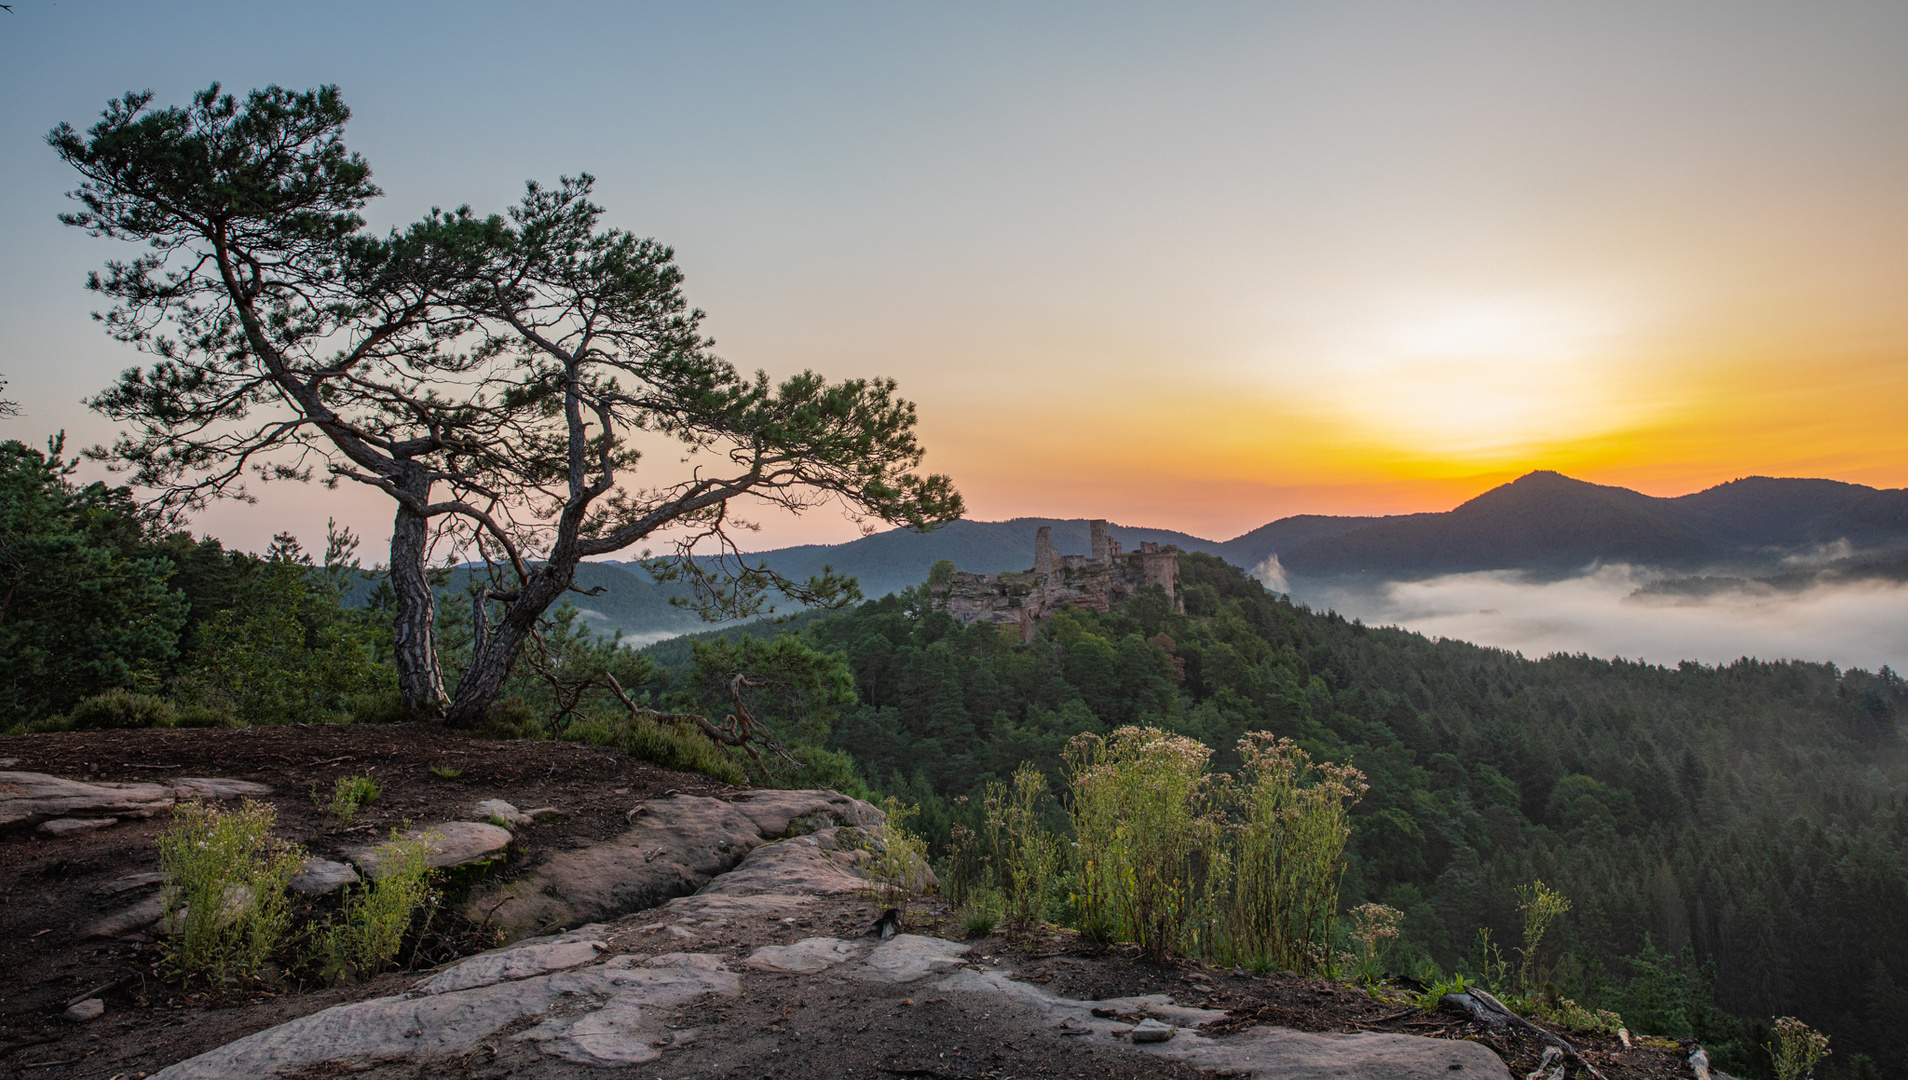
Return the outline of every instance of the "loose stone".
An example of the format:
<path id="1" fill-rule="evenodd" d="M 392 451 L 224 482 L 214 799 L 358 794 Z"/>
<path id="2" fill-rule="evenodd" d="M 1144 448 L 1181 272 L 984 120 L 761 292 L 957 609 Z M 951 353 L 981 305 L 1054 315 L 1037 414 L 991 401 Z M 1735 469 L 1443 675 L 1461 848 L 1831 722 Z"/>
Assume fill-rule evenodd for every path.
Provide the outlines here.
<path id="1" fill-rule="evenodd" d="M 1164 1024 L 1152 1018 L 1147 1018 L 1131 1029 L 1129 1036 L 1134 1043 L 1156 1043 L 1168 1041 L 1176 1034 L 1176 1029 L 1173 1025 Z"/>

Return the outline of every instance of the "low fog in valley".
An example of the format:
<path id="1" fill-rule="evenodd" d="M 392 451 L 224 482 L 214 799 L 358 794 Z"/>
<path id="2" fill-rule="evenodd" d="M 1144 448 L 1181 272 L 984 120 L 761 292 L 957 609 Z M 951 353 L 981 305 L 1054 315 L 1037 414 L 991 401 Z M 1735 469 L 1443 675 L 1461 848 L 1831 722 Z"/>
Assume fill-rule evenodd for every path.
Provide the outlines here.
<path id="1" fill-rule="evenodd" d="M 1563 580 L 1538 580 L 1520 571 L 1493 571 L 1445 575 L 1417 581 L 1388 581 L 1368 590 L 1342 586 L 1314 587 L 1290 583 L 1273 558 L 1254 572 L 1266 584 L 1316 608 L 1327 608 L 1374 625 L 1396 625 L 1431 636 L 1467 640 L 1539 657 L 1557 652 L 1637 659 L 1664 664 L 1687 660 L 1721 664 L 1738 658 L 1824 660 L 1846 667 L 1908 667 L 1908 584 L 1883 581 L 1823 584 L 1788 592 L 1750 581 L 1703 596 L 1640 592 L 1667 575 L 1629 565 L 1609 565 Z"/>

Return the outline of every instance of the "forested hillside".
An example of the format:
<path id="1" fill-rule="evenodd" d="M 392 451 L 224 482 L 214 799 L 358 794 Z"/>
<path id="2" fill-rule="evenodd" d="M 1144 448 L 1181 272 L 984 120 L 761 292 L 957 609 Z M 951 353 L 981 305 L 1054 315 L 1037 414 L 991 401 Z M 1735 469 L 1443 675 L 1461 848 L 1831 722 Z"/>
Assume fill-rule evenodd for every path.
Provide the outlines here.
<path id="1" fill-rule="evenodd" d="M 1293 737 L 1315 757 L 1360 768 L 1371 786 L 1354 809 L 1341 910 L 1378 900 L 1406 914 L 1399 969 L 1422 976 L 1483 968 L 1479 929 L 1507 948 L 1517 940 L 1517 887 L 1540 879 L 1571 898 L 1548 976 L 1558 994 L 1619 1011 L 1637 1031 L 1699 1037 L 1733 1072 L 1760 1077 L 1768 1018 L 1795 1014 L 1835 1038 L 1829 1069 L 1847 1077 L 1908 1073 L 1908 753 L 1902 731 L 1908 688 L 1898 675 L 1795 662 L 1662 667 L 1579 656 L 1537 659 L 1360 624 L 1290 603 L 1216 557 L 1182 556 L 1184 615 L 1155 590 L 1110 613 L 1060 612 L 1027 644 L 1010 627 L 960 627 L 912 588 L 837 615 L 814 614 L 658 644 L 645 656 L 591 633 L 575 608 L 556 611 L 525 654 L 489 724 L 495 734 L 614 742 L 632 755 L 742 781 L 880 789 L 921 805 L 924 829 L 937 841 L 976 819 L 981 785 L 1033 762 L 1065 798 L 1062 750 L 1074 735 L 1145 723 L 1201 739 L 1231 768 L 1238 739 L 1253 730 Z M 351 608 L 340 600 L 359 570 L 343 533 L 316 559 L 285 537 L 262 557 L 226 551 L 216 540 L 163 531 L 119 489 L 73 482 L 70 463 L 15 442 L 0 445 L 0 728 L 11 730 L 398 720 L 384 589 Z M 722 718 L 742 671 L 760 679 L 747 702 L 757 724 L 791 752 L 766 773 L 744 755 L 633 712 L 609 677 L 635 701 Z M 470 661 L 471 609 L 452 589 L 439 611 L 439 647 L 452 680 Z"/>
<path id="2" fill-rule="evenodd" d="M 843 715 L 832 736 L 872 777 L 925 803 L 928 825 L 943 831 L 973 807 L 958 800 L 1030 760 L 1058 778 L 1061 750 L 1072 734 L 1141 722 L 1196 736 L 1226 755 L 1247 730 L 1292 735 L 1317 757 L 1357 764 L 1372 786 L 1357 808 L 1343 906 L 1376 899 L 1405 911 L 1408 954 L 1425 967 L 1477 966 L 1477 929 L 1515 941 L 1516 886 L 1541 878 L 1574 901 L 1562 937 L 1571 954 L 1553 976 L 1569 995 L 1616 1007 L 1639 1028 L 1732 1047 L 1740 1068 L 1757 1036 L 1708 1010 L 1706 997 L 1740 1018 L 1798 1015 L 1834 1035 L 1844 1070 L 1862 1054 L 1897 1076 L 1908 1053 L 1908 923 L 1908 760 L 1901 735 L 1908 690 L 1898 676 L 1796 662 L 1664 667 L 1577 656 L 1530 660 L 1505 652 L 1362 625 L 1286 603 L 1216 558 L 1183 558 L 1187 615 L 1173 615 L 1163 597 L 1144 598 L 1108 615 L 1063 611 L 1030 646 L 994 625 L 962 628 L 909 592 L 812 625 L 805 633 L 815 647 L 840 653 L 852 667 L 859 703 Z"/>

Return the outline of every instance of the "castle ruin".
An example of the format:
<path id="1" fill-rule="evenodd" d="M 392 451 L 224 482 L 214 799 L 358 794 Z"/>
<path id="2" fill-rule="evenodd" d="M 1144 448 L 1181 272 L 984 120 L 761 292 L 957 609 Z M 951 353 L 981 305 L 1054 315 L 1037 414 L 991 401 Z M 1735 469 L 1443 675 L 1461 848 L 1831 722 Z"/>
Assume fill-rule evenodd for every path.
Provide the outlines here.
<path id="1" fill-rule="evenodd" d="M 1125 552 L 1121 544 L 1108 536 L 1105 519 L 1090 520 L 1091 555 L 1056 554 L 1050 526 L 1040 526 L 1035 537 L 1034 565 L 1031 571 L 978 574 L 956 571 L 947 582 L 928 584 L 933 606 L 948 613 L 964 626 L 984 622 L 1018 625 L 1023 642 L 1033 639 L 1036 621 L 1062 608 L 1076 608 L 1103 612 L 1132 598 L 1148 585 L 1159 585 L 1178 611 L 1183 612 L 1183 603 L 1177 595 L 1180 550 L 1176 546 L 1142 542 L 1136 552 Z"/>

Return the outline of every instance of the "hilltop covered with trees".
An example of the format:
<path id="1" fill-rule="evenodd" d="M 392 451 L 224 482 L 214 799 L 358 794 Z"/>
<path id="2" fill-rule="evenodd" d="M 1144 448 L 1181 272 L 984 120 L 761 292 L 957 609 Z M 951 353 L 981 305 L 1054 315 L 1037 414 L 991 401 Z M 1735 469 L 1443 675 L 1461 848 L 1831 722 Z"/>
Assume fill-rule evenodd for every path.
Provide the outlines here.
<path id="1" fill-rule="evenodd" d="M 1229 773 L 1247 732 L 1289 737 L 1316 761 L 1355 765 L 1370 787 L 1352 807 L 1339 909 L 1380 902 L 1404 913 L 1393 969 L 1423 978 L 1486 967 L 1481 927 L 1504 949 L 1517 941 L 1519 887 L 1541 879 L 1573 903 L 1552 933 L 1547 980 L 1560 995 L 1620 1012 L 1637 1030 L 1696 1037 L 1751 1074 L 1766 1018 L 1793 1013 L 1835 1036 L 1835 1070 L 1899 1066 L 1908 942 L 1898 918 L 1908 900 L 1908 758 L 1900 733 L 1908 692 L 1899 676 L 1794 662 L 1659 666 L 1570 655 L 1538 659 L 1356 623 L 1292 604 L 1216 558 L 1183 557 L 1185 615 L 1156 593 L 1109 613 L 1061 612 L 1028 644 L 994 626 L 961 627 L 912 589 L 839 613 L 673 641 L 641 653 L 589 632 L 569 606 L 542 620 L 486 722 L 496 735 L 609 742 L 649 759 L 722 777 L 890 794 L 921 807 L 917 823 L 944 859 L 958 827 L 981 830 L 985 788 L 1030 763 L 1049 781 L 1033 813 L 1065 835 L 1067 746 L 1075 737 L 1138 724 L 1197 739 Z M 314 558 L 288 537 L 256 557 L 168 529 L 140 512 L 124 489 L 78 484 L 57 455 L 10 442 L 1 448 L 6 605 L 0 613 L 0 725 L 17 731 L 103 726 L 394 720 L 404 717 L 390 657 L 389 587 L 357 564 L 342 533 Z M 469 663 L 471 601 L 440 575 L 438 647 L 450 687 Z M 760 761 L 658 714 L 698 714 L 720 723 L 741 710 L 764 738 Z M 339 598 L 369 575 L 368 604 L 348 607 Z M 1066 897 L 1052 896 L 1048 915 L 1071 918 Z"/>
<path id="2" fill-rule="evenodd" d="M 1843 671 L 1830 664 L 1755 661 L 1669 667 L 1577 655 L 1540 659 L 1361 624 L 1292 604 L 1217 558 L 1182 556 L 1186 615 L 1175 615 L 1162 594 L 1109 613 L 1061 612 L 1030 645 L 996 626 L 959 627 L 915 589 L 809 625 L 804 640 L 852 668 L 857 699 L 830 736 L 880 786 L 922 804 L 925 830 L 944 841 L 956 825 L 976 826 L 981 789 L 1030 761 L 1058 783 L 1070 738 L 1138 723 L 1192 736 L 1216 751 L 1219 768 L 1236 769 L 1238 740 L 1255 730 L 1291 737 L 1317 760 L 1356 764 L 1371 786 L 1354 808 L 1341 907 L 1379 901 L 1405 912 L 1400 966 L 1407 972 L 1481 970 L 1480 927 L 1506 950 L 1517 940 L 1518 887 L 1540 878 L 1574 903 L 1552 938 L 1563 956 L 1549 977 L 1563 995 L 1617 1009 L 1640 1030 L 1698 1037 L 1745 1069 L 1766 1032 L 1733 1019 L 1798 1014 L 1838 1039 L 1837 1069 L 1903 1066 L 1908 936 L 1898 918 L 1908 901 L 1908 758 L 1901 735 L 1908 688 L 1894 672 Z"/>

